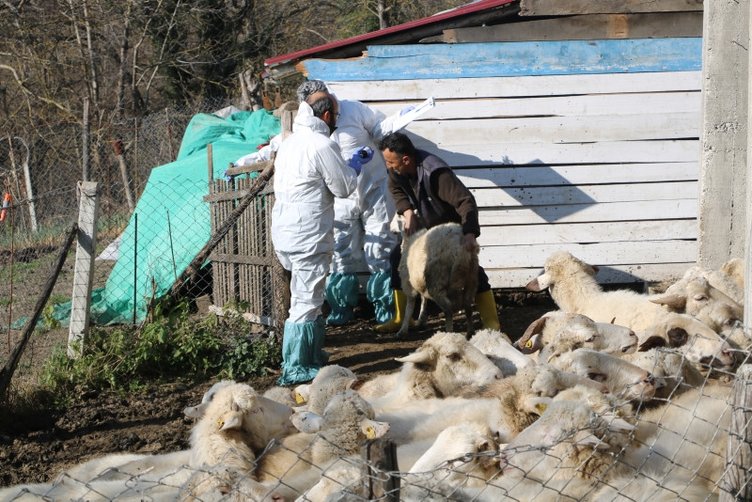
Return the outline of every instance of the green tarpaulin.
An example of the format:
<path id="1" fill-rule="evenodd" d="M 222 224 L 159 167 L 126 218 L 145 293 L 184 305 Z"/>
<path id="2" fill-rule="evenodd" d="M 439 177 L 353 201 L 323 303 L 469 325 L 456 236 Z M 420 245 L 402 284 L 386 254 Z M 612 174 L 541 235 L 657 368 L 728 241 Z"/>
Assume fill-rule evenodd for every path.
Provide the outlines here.
<path id="1" fill-rule="evenodd" d="M 222 177 L 228 164 L 265 143 L 280 131 L 280 120 L 266 110 L 252 112 L 238 112 L 225 119 L 211 114 L 200 114 L 193 117 L 184 134 L 177 160 L 153 169 L 142 194 L 122 236 L 118 259 L 103 289 L 94 292 L 92 300 L 92 322 L 96 324 L 131 323 L 134 317 L 134 296 L 136 321 L 140 322 L 146 314 L 146 307 L 151 299 L 162 297 L 210 238 L 210 221 L 209 204 L 202 199 L 208 192 L 207 145 L 212 144 L 214 172 L 215 179 Z"/>

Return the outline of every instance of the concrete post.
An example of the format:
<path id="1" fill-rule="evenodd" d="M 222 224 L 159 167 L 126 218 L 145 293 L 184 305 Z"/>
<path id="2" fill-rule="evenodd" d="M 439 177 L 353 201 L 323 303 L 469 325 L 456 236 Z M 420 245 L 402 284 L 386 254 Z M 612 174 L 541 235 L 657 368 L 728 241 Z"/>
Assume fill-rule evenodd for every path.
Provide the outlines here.
<path id="1" fill-rule="evenodd" d="M 714 269 L 730 258 L 743 257 L 746 234 L 746 195 L 747 119 L 749 16 L 749 1 L 715 0 L 704 2 L 703 27 L 703 122 L 701 142 L 699 212 L 699 265 Z"/>
<path id="2" fill-rule="evenodd" d="M 96 244 L 96 225 L 98 216 L 99 186 L 97 182 L 82 181 L 78 185 L 80 196 L 77 242 L 74 273 L 68 347 L 68 356 L 72 358 L 78 357 L 85 341 L 85 332 L 88 327 Z"/>

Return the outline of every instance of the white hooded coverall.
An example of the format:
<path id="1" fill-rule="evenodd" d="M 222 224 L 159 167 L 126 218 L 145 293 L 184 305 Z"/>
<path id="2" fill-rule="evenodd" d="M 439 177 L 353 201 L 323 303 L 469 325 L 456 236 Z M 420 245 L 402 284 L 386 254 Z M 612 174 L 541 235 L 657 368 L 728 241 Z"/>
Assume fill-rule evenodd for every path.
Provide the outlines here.
<path id="1" fill-rule="evenodd" d="M 291 304 L 284 331 L 282 375 L 279 382 L 284 385 L 311 380 L 320 366 L 326 362 L 323 353 L 324 323 L 320 317 L 324 296 L 324 287 L 333 252 L 334 197 L 348 197 L 357 187 L 356 172 L 343 161 L 338 145 L 329 138 L 329 126 L 314 115 L 311 106 L 301 103 L 293 125 L 293 133 L 280 145 L 275 162 L 274 188 L 275 200 L 272 212 L 272 239 L 275 251 L 283 267 L 291 272 Z"/>

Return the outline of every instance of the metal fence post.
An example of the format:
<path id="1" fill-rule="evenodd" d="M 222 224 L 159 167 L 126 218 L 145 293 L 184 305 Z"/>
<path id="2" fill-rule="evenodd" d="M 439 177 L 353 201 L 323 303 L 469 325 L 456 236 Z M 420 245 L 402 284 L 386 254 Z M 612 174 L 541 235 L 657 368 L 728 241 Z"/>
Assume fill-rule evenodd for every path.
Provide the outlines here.
<path id="1" fill-rule="evenodd" d="M 96 243 L 96 225 L 98 214 L 99 196 L 98 192 L 99 183 L 83 181 L 79 183 L 80 202 L 79 209 L 77 242 L 72 295 L 68 348 L 67 352 L 69 357 L 74 358 L 80 356 L 83 348 L 85 332 L 89 324 L 89 312 L 90 308 Z"/>

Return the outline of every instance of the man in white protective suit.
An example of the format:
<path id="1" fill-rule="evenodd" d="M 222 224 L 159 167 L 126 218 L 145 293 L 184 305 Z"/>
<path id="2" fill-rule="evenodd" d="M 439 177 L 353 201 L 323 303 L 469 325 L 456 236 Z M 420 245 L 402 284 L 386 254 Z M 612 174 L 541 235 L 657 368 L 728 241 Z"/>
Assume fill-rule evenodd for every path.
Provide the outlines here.
<path id="1" fill-rule="evenodd" d="M 335 197 L 347 197 L 355 190 L 361 165 L 369 161 L 368 155 L 357 152 L 349 163 L 344 161 L 338 145 L 328 137 L 336 126 L 338 111 L 337 102 L 326 93 L 313 93 L 307 102 L 301 102 L 293 126 L 293 133 L 280 145 L 275 161 L 274 189 L 275 199 L 272 215 L 272 240 L 276 254 L 285 270 L 290 271 L 291 307 L 284 327 L 282 373 L 278 382 L 282 386 L 310 381 L 328 358 L 323 350 L 325 327 L 321 312 L 324 296 L 325 279 L 330 266 L 334 245 L 333 233 Z"/>
<path id="2" fill-rule="evenodd" d="M 393 201 L 387 190 L 387 171 L 381 154 L 377 152 L 367 168 L 358 179 L 357 189 L 346 199 L 335 199 L 334 254 L 326 284 L 326 298 L 332 310 L 326 322 L 331 325 L 341 325 L 353 319 L 353 309 L 358 303 L 359 284 L 357 273 L 367 268 L 370 274 L 366 287 L 366 297 L 373 305 L 378 332 L 394 316 L 393 296 L 390 277 L 389 253 L 397 245 L 398 236 L 389 231 L 389 225 L 395 211 Z M 358 101 L 337 100 L 339 107 L 337 126 L 331 137 L 340 147 L 344 159 L 349 159 L 364 146 L 375 151 L 378 143 L 384 136 L 398 129 L 394 127 L 395 120 L 413 107 L 406 107 L 398 113 L 389 117 Z M 282 141 L 278 136 L 272 139 L 269 146 L 239 159 L 234 163 L 241 166 L 268 159 Z M 315 92 L 328 92 L 325 82 L 318 80 L 310 80 L 300 85 L 297 91 L 298 102 L 304 102 Z"/>

